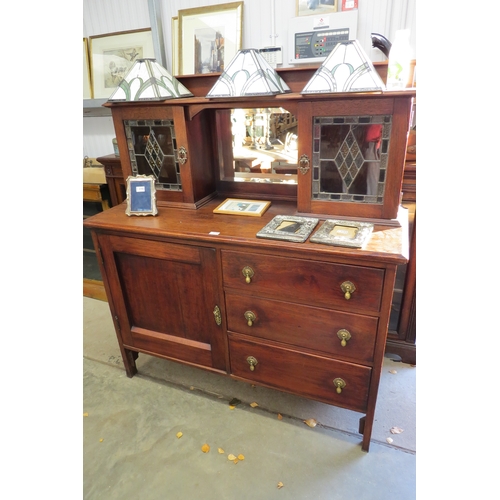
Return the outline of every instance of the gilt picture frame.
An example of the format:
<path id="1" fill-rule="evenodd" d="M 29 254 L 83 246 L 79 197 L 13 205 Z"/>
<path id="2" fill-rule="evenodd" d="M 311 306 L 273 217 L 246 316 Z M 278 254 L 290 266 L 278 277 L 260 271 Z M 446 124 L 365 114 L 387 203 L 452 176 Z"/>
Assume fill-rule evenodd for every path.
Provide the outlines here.
<path id="1" fill-rule="evenodd" d="M 83 37 L 83 73 L 82 71 L 83 79 L 83 99 L 92 99 L 91 77 L 90 74 L 90 65 L 89 54 L 88 39 Z"/>
<path id="2" fill-rule="evenodd" d="M 137 59 L 146 58 L 155 58 L 152 32 L 150 28 L 111 33 L 89 37 L 89 46 L 92 90 L 94 99 L 109 98 L 124 77 Z"/>
<path id="3" fill-rule="evenodd" d="M 296 17 L 314 15 L 323 16 L 335 13 L 340 10 L 338 7 L 340 0 L 296 0 Z"/>
<path id="4" fill-rule="evenodd" d="M 222 73 L 225 67 L 242 47 L 243 7 L 244 1 L 202 7 L 178 10 L 178 27 L 179 75 L 185 75 L 211 73 Z"/>
<path id="5" fill-rule="evenodd" d="M 228 198 L 214 209 L 212 213 L 221 214 L 227 214 L 248 216 L 259 217 L 263 215 L 263 214 L 271 204 L 271 201 L 256 200 L 240 199 Z"/>

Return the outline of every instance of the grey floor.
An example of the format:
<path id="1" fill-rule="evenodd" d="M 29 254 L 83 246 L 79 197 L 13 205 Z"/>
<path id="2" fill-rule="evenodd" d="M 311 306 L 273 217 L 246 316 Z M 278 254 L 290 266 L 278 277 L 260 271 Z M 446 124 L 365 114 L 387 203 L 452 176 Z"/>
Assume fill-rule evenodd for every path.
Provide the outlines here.
<path id="1" fill-rule="evenodd" d="M 361 450 L 361 437 L 357 432 L 360 414 L 264 388 L 257 387 L 204 371 L 141 354 L 137 362 L 139 374 L 127 379 L 122 363 L 107 302 L 83 297 L 83 453 L 83 498 L 87 500 L 114 500 L 193 499 L 216 500 L 319 499 L 408 500 L 416 498 L 416 367 L 385 358 L 369 454 Z M 245 458 L 235 463 L 227 458 L 231 454 Z M 303 421 L 314 418 L 318 423 L 310 428 Z M 231 409 L 229 403 L 234 397 L 242 402 Z M 207 454 L 201 450 L 204 444 L 211 446 Z M 402 429 L 401 433 L 391 434 L 390 428 Z"/>

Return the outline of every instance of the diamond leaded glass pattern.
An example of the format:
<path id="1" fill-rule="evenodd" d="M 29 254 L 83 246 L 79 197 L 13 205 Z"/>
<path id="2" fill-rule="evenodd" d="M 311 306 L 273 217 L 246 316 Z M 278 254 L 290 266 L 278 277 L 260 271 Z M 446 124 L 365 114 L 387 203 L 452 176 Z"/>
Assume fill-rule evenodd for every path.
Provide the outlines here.
<path id="1" fill-rule="evenodd" d="M 173 120 L 127 120 L 124 122 L 131 165 L 133 175 L 153 175 L 156 180 L 155 187 L 159 190 L 182 191 L 180 171 L 177 159 L 177 147 Z"/>
<path id="2" fill-rule="evenodd" d="M 379 204 L 383 203 L 391 126 L 391 116 L 375 116 L 315 117 L 313 125 L 313 167 L 312 199 L 323 200 Z"/>

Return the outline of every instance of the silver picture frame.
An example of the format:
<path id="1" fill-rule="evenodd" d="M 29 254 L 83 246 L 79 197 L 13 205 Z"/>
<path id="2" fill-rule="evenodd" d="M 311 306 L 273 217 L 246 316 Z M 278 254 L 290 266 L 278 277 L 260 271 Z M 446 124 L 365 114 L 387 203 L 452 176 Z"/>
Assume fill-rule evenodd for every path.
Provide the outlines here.
<path id="1" fill-rule="evenodd" d="M 327 219 L 314 235 L 310 238 L 310 242 L 336 246 L 355 248 L 362 248 L 366 244 L 372 233 L 374 225 L 370 223 L 352 221 Z"/>
<path id="2" fill-rule="evenodd" d="M 151 215 L 155 216 L 158 212 L 157 208 L 156 197 L 155 178 L 151 175 L 139 175 L 135 176 L 129 176 L 126 181 L 127 185 L 127 205 L 125 213 L 129 216 L 134 215 L 142 216 Z"/>
<path id="3" fill-rule="evenodd" d="M 264 238 L 302 243 L 305 242 L 316 226 L 320 222 L 318 218 L 303 217 L 297 216 L 277 215 L 255 235 L 259 238 Z"/>

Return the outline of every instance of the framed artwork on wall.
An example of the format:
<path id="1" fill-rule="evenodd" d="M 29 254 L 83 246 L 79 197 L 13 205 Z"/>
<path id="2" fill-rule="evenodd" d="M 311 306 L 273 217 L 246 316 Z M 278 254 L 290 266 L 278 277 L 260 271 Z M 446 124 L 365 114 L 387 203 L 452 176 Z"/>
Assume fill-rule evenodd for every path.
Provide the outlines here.
<path id="1" fill-rule="evenodd" d="M 177 16 L 172 18 L 171 22 L 172 52 L 172 75 L 174 76 L 179 74 L 179 48 L 178 44 L 179 38 L 179 20 Z"/>
<path id="2" fill-rule="evenodd" d="M 338 7 L 339 0 L 296 0 L 296 16 L 321 15 L 326 15 L 337 12 L 339 10 Z"/>
<path id="3" fill-rule="evenodd" d="M 179 75 L 211 73 L 223 73 L 225 64 L 230 62 L 242 45 L 243 7 L 244 2 L 234 2 L 212 6 L 180 10 L 178 10 L 178 24 Z"/>
<path id="4" fill-rule="evenodd" d="M 91 99 L 92 97 L 91 83 L 90 70 L 89 53 L 88 44 L 88 39 L 83 37 L 83 73 L 82 71 L 83 77 L 83 99 Z"/>
<path id="5" fill-rule="evenodd" d="M 90 63 L 93 98 L 108 98 L 116 88 L 137 59 L 146 58 L 155 58 L 151 28 L 99 35 L 90 37 Z"/>

